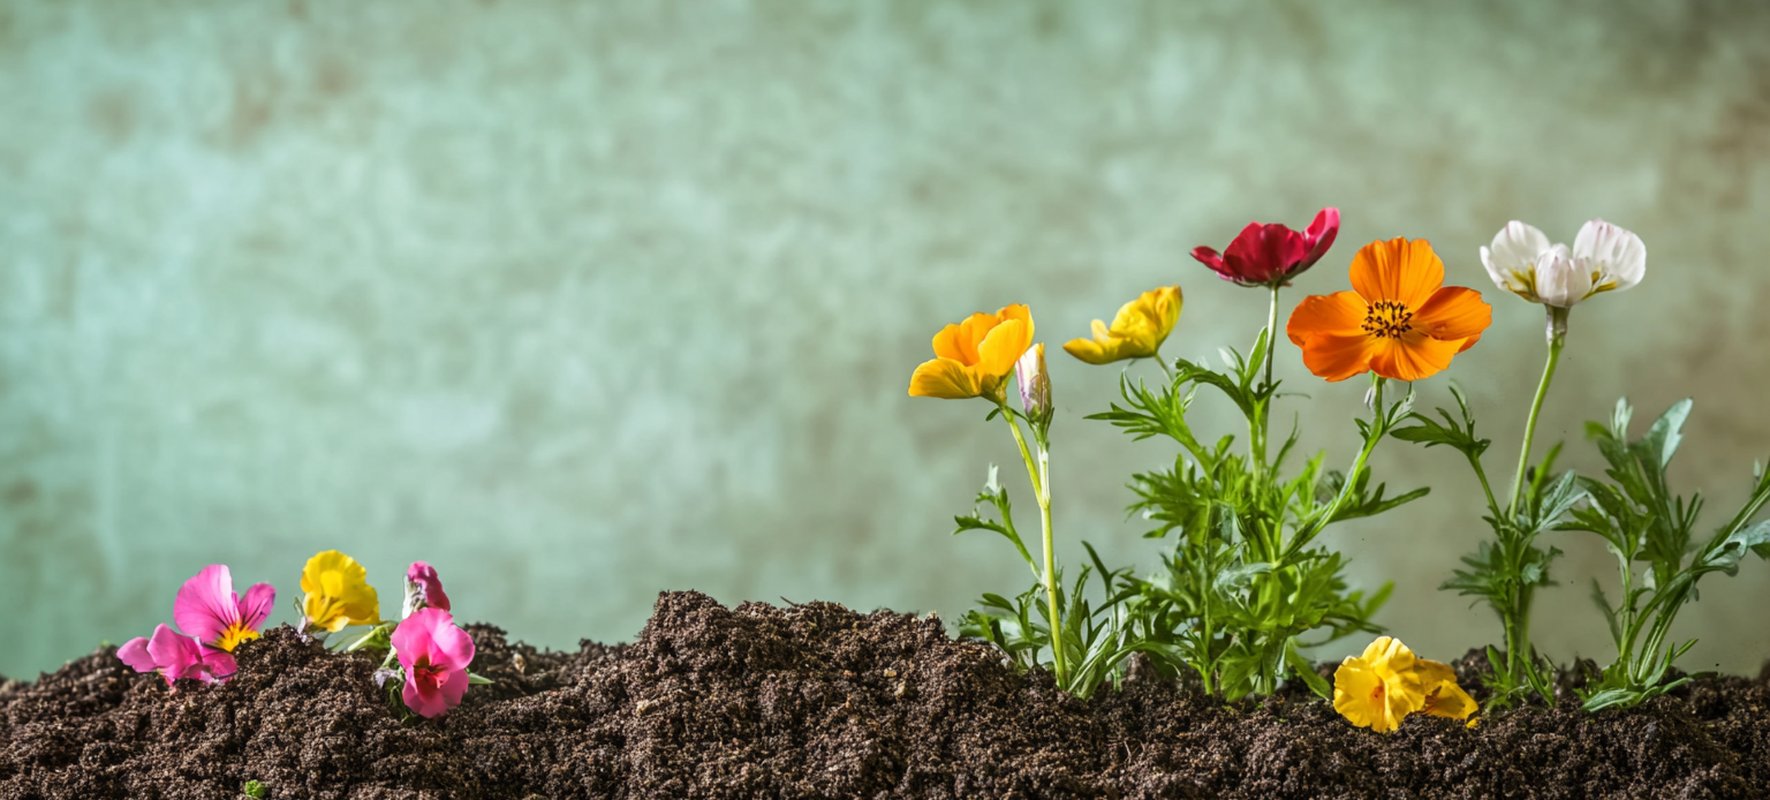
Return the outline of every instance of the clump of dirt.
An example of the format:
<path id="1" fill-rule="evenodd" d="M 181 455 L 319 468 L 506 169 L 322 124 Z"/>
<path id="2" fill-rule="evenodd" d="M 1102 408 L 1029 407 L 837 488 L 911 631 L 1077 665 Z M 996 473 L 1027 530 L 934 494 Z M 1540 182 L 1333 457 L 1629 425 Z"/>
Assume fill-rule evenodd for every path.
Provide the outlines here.
<path id="1" fill-rule="evenodd" d="M 1387 737 L 1352 728 L 1321 701 L 1299 693 L 1226 706 L 1140 668 L 1118 689 L 1083 702 L 1057 692 L 1045 674 L 1018 675 L 985 645 L 949 639 L 937 620 L 886 612 L 861 615 L 832 604 L 724 607 L 697 593 L 666 593 L 635 643 L 611 648 L 586 642 L 576 653 L 543 652 L 507 641 L 496 627 L 470 626 L 479 647 L 473 669 L 497 682 L 470 690 L 463 705 L 438 721 L 401 720 L 373 681 L 375 659 L 328 653 L 286 628 L 240 648 L 240 673 L 225 686 L 168 688 L 155 676 L 133 674 L 107 647 L 33 683 L 0 684 L 0 797 L 234 798 L 247 780 L 259 781 L 273 798 L 818 798 L 1567 797 L 1759 797 L 1770 782 L 1770 679 L 1706 678 L 1635 710 L 1587 715 L 1571 709 L 1528 708 L 1495 716 L 1470 730 L 1453 721 L 1416 716 Z"/>

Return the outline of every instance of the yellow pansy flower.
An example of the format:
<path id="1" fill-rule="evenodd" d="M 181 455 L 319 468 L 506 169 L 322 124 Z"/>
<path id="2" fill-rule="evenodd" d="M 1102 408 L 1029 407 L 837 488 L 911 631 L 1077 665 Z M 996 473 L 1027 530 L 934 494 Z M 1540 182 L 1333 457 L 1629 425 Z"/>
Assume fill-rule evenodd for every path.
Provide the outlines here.
<path id="1" fill-rule="evenodd" d="M 952 399 L 983 397 L 999 402 L 1005 401 L 1005 379 L 1015 371 L 1015 365 L 1032 344 L 1034 325 L 1027 306 L 1015 303 L 993 313 L 977 312 L 959 323 L 947 325 L 933 337 L 932 346 L 936 358 L 919 365 L 913 373 L 908 390 L 910 396 Z"/>
<path id="2" fill-rule="evenodd" d="M 379 623 L 377 592 L 366 582 L 366 570 L 354 559 L 336 550 L 328 550 L 318 553 L 308 560 L 301 575 L 300 585 L 305 595 L 303 602 L 303 630 L 335 632 L 351 625 Z"/>
<path id="3" fill-rule="evenodd" d="M 1400 640 L 1385 636 L 1373 641 L 1360 656 L 1346 658 L 1335 673 L 1334 708 L 1354 725 L 1382 733 L 1394 731 L 1407 715 L 1421 709 L 1426 703 L 1425 688 L 1416 669 L 1416 657 Z"/>
<path id="4" fill-rule="evenodd" d="M 1183 294 L 1178 286 L 1164 286 L 1144 292 L 1137 298 L 1124 304 L 1115 315 L 1110 327 L 1101 320 L 1093 320 L 1091 328 L 1092 339 L 1074 339 L 1064 345 L 1065 352 L 1089 364 L 1103 364 L 1121 360 L 1155 356 L 1179 318 L 1183 303 Z"/>

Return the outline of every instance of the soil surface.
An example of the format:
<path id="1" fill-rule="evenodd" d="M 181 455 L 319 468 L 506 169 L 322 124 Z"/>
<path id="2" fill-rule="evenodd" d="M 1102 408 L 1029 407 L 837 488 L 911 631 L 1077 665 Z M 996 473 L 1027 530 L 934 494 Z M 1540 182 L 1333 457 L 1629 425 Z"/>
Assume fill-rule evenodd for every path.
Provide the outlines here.
<path id="1" fill-rule="evenodd" d="M 183 683 L 173 692 L 156 676 L 135 674 L 105 648 L 33 683 L 0 684 L 0 798 L 234 798 L 253 779 L 273 798 L 1286 798 L 1345 797 L 1744 798 L 1770 795 L 1770 678 L 1706 678 L 1637 710 L 1591 714 L 1529 707 L 1485 720 L 1477 728 L 1415 714 L 1392 736 L 1352 728 L 1320 700 L 1298 693 L 1226 706 L 1143 669 L 1085 703 L 1058 693 L 1044 673 L 1016 674 L 988 646 L 949 639 L 938 620 L 885 612 L 862 615 L 832 604 L 723 607 L 700 593 L 666 593 L 637 641 L 618 648 L 586 643 L 576 653 L 552 653 L 508 642 L 495 627 L 470 627 L 479 644 L 474 669 L 497 682 L 471 689 L 461 707 L 437 721 L 399 718 L 374 683 L 375 658 L 330 654 L 284 627 L 240 647 L 238 676 L 218 688 Z M 1476 658 L 1458 665 L 1468 686 Z"/>

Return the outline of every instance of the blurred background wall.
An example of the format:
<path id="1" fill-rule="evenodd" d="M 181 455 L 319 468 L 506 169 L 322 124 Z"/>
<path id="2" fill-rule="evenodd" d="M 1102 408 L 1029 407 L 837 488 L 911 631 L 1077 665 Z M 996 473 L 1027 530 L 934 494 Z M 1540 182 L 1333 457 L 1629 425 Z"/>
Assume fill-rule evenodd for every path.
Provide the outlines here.
<path id="1" fill-rule="evenodd" d="M 306 556 L 341 547 L 366 563 L 392 609 L 406 561 L 435 562 L 461 614 L 552 646 L 632 637 L 660 589 L 699 588 L 726 602 L 821 599 L 958 616 L 978 592 L 1019 590 L 1026 572 L 999 539 L 948 537 L 994 461 L 1012 465 L 1012 444 L 979 404 L 907 399 L 906 380 L 942 323 L 1023 300 L 1054 347 L 1141 290 L 1178 281 L 1188 305 L 1168 353 L 1198 357 L 1251 340 L 1265 313 L 1260 292 L 1234 288 L 1185 256 L 1195 244 L 1222 246 L 1251 218 L 1302 225 L 1324 204 L 1344 210 L 1341 244 L 1286 297 L 1339 290 L 1358 245 L 1397 234 L 1432 239 L 1456 282 L 1487 291 L 1496 324 L 1447 374 L 1468 388 L 1495 447 L 1490 470 L 1506 477 L 1542 355 L 1541 309 L 1492 290 L 1476 252 L 1509 218 L 1529 220 L 1563 242 L 1594 215 L 1638 231 L 1650 250 L 1645 284 L 1579 307 L 1542 438 L 1572 437 L 1626 393 L 1650 416 L 1685 394 L 1698 398 L 1677 478 L 1725 503 L 1741 499 L 1753 460 L 1770 454 L 1765 342 L 1770 336 L 1770 12 L 1754 2 L 1398 3 L 326 3 L 0 3 L 0 607 L 0 672 L 23 677 L 166 620 L 175 587 L 207 562 L 229 562 L 239 582 L 276 582 L 284 622 Z M 1373 459 L 1379 478 L 1436 488 L 1429 500 L 1336 534 L 1358 582 L 1398 584 L 1382 621 L 1423 652 L 1443 658 L 1498 637 L 1486 611 L 1434 588 L 1485 532 L 1470 477 L 1454 454 L 1393 442 Z M 1110 561 L 1153 566 L 1158 549 L 1124 513 L 1126 474 L 1172 457 L 1081 417 L 1108 404 L 1118 372 L 1055 356 L 1057 523 L 1067 559 L 1089 538 Z M 1752 672 L 1769 653 L 1770 566 L 1751 560 L 1737 579 L 1711 578 L 1680 632 L 1703 639 L 1685 666 Z M 1586 584 L 1611 566 L 1592 539 L 1563 534 L 1562 586 L 1542 598 L 1536 631 L 1553 656 L 1604 655 L 1607 641 Z M 1286 346 L 1277 365 L 1312 444 L 1349 463 L 1362 386 L 1318 382 Z M 1201 425 L 1234 433 L 1225 408 L 1201 404 Z M 1423 404 L 1445 401 L 1446 379 L 1420 384 Z"/>

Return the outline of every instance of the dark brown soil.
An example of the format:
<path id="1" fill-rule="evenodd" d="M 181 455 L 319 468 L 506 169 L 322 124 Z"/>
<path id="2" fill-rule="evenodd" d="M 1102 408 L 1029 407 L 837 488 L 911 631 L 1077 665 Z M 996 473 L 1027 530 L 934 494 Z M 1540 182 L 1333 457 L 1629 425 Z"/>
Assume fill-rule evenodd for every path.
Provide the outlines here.
<path id="1" fill-rule="evenodd" d="M 1388 737 L 1349 727 L 1322 701 L 1295 695 L 1226 707 L 1144 673 L 1086 703 L 1059 695 L 1044 674 L 1018 675 L 983 645 L 950 640 L 937 620 L 882 612 L 864 616 L 823 603 L 781 608 L 751 603 L 730 610 L 697 593 L 663 594 L 638 641 L 615 649 L 587 643 L 578 653 L 547 653 L 510 643 L 493 627 L 473 627 L 480 649 L 474 668 L 498 682 L 471 690 L 462 706 L 438 722 L 400 721 L 372 683 L 372 659 L 328 654 L 284 628 L 240 648 L 240 673 L 226 686 L 166 688 L 158 677 L 133 674 L 106 648 L 32 684 L 0 684 L 0 798 L 231 798 L 252 778 L 276 798 L 492 797 L 833 798 L 1545 797 L 1744 798 L 1770 794 L 1770 681 L 1712 677 L 1637 710 L 1587 715 L 1571 710 L 1526 709 L 1490 718 L 1472 731 L 1450 721 L 1416 716 Z"/>

